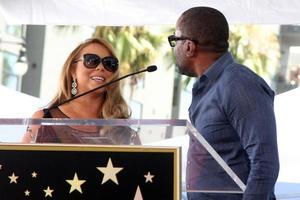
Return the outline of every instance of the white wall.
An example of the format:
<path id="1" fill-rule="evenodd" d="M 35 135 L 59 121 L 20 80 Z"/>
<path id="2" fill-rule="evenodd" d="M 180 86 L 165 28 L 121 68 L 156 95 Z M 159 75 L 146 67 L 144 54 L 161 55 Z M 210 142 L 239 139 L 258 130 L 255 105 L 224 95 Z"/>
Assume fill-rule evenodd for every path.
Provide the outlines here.
<path id="1" fill-rule="evenodd" d="M 4 86 L 0 85 L 0 97 L 1 95 L 0 102 L 0 118 L 30 118 L 34 112 L 40 108 L 41 107 L 45 105 L 45 102 L 44 102 L 38 98 L 19 92 L 10 89 Z"/>
<path id="2" fill-rule="evenodd" d="M 299 130 L 300 106 L 300 88 L 297 88 L 281 94 L 280 94 L 275 97 L 275 110 L 277 125 L 277 134 L 278 141 L 280 161 L 280 172 L 278 180 L 282 182 L 295 182 L 300 183 L 300 176 L 299 172 L 300 166 L 300 154 L 299 156 L 300 148 L 299 143 L 300 139 Z"/>
<path id="3" fill-rule="evenodd" d="M 140 90 L 135 93 L 134 99 L 135 99 L 143 103 L 143 112 L 142 119 L 169 119 L 171 116 L 172 102 L 173 88 L 173 84 L 174 70 L 168 69 L 164 66 L 163 62 L 157 62 L 158 71 L 147 73 L 145 79 L 145 88 Z"/>
<path id="4" fill-rule="evenodd" d="M 47 26 L 46 31 L 44 51 L 44 56 L 42 70 L 42 75 L 40 93 L 40 97 L 46 101 L 50 101 L 53 97 L 57 91 L 59 79 L 62 67 L 64 63 L 68 56 L 75 47 L 81 42 L 91 37 L 94 30 L 94 27 L 82 26 L 79 28 L 74 30 L 70 27 L 65 29 L 59 29 L 52 26 Z"/>

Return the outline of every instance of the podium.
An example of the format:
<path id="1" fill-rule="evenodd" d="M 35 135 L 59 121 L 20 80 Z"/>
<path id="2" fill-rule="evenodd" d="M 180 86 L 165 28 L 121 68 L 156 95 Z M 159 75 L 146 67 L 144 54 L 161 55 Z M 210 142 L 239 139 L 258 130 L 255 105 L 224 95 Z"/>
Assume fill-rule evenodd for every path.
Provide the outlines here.
<path id="1" fill-rule="evenodd" d="M 110 120 L 96 119 L 27 119 L 0 119 L 0 199 L 112 199 L 145 200 L 149 199 L 162 200 L 174 200 L 187 199 L 187 193 L 196 194 L 242 194 L 246 186 L 237 175 L 223 160 L 210 145 L 187 120 L 149 120 L 119 119 Z M 188 144 L 192 141 L 197 142 L 197 149 L 200 153 L 202 159 L 190 157 Z M 36 131 L 32 132 L 32 141 L 29 145 L 21 143 L 22 138 L 26 131 L 31 128 Z M 196 160 L 200 166 L 197 171 L 189 171 L 189 166 Z"/>

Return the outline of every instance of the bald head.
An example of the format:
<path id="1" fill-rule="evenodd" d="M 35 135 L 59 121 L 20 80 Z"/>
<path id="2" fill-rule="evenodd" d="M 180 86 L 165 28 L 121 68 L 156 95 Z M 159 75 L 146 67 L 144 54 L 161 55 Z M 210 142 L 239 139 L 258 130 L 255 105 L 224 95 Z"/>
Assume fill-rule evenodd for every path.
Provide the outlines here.
<path id="1" fill-rule="evenodd" d="M 183 36 L 191 38 L 199 42 L 199 46 L 210 51 L 217 52 L 224 52 L 228 50 L 229 27 L 226 19 L 224 15 L 219 11 L 213 8 L 207 7 L 194 7 L 185 11 L 178 20 L 177 27 L 181 32 Z"/>

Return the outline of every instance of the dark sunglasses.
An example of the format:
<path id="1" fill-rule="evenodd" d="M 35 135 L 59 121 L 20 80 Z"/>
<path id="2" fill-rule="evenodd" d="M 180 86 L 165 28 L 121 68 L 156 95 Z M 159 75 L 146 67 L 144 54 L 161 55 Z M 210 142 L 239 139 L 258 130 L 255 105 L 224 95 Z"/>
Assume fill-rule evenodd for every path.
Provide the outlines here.
<path id="1" fill-rule="evenodd" d="M 170 35 L 169 37 L 168 35 L 168 41 L 171 47 L 175 47 L 177 42 L 177 41 L 182 40 L 188 40 L 192 41 L 197 44 L 198 44 L 198 41 L 190 38 L 188 37 L 183 37 L 185 36 L 179 37 L 178 37 L 174 35 Z"/>
<path id="2" fill-rule="evenodd" d="M 79 61 L 83 61 L 84 66 L 89 69 L 93 69 L 95 68 L 102 62 L 103 65 L 106 70 L 112 72 L 116 72 L 118 69 L 119 64 L 118 59 L 112 56 L 109 56 L 102 58 L 99 56 L 95 54 L 84 54 L 83 57 L 76 60 L 73 62 L 75 63 Z"/>
<path id="3" fill-rule="evenodd" d="M 192 39 L 188 37 L 183 36 L 179 37 L 174 35 L 170 35 L 169 37 L 168 35 L 168 40 L 171 47 L 175 47 L 177 42 L 177 41 L 184 40 L 189 40 L 193 42 L 197 45 L 199 46 L 199 48 L 206 51 L 221 52 L 227 51 L 228 47 L 228 43 L 227 41 L 223 42 L 220 42 L 215 44 L 205 43 L 201 43 L 194 39 Z"/>

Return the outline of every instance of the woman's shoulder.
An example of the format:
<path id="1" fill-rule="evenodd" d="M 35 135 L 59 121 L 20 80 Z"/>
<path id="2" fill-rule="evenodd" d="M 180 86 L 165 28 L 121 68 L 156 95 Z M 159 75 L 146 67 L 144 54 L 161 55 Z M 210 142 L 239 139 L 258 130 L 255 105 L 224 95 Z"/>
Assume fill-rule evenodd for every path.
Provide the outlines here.
<path id="1" fill-rule="evenodd" d="M 40 109 L 40 110 L 35 111 L 32 116 L 31 118 L 43 118 L 45 113 L 44 109 Z"/>

